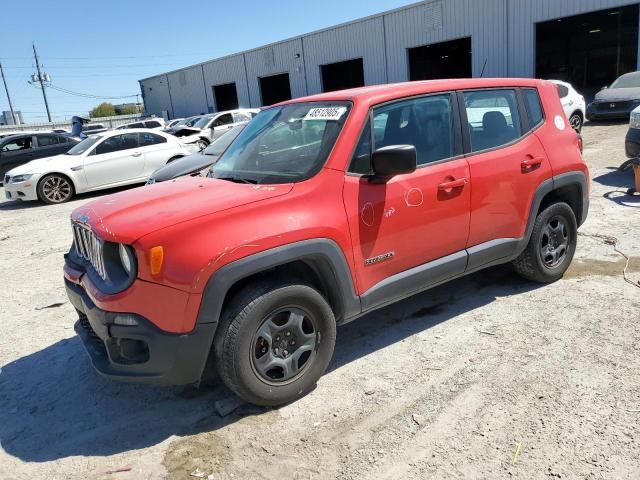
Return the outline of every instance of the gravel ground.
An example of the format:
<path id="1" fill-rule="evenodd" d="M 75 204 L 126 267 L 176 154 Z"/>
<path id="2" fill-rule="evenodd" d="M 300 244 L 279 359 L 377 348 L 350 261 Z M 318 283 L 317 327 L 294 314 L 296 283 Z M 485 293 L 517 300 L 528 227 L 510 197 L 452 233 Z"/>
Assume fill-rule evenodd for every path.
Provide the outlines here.
<path id="1" fill-rule="evenodd" d="M 183 479 L 196 470 L 217 479 L 326 478 L 354 479 L 501 478 L 640 479 L 640 290 L 622 279 L 625 261 L 601 236 L 616 236 L 619 250 L 630 256 L 629 277 L 640 281 L 640 198 L 623 195 L 632 184 L 632 174 L 615 171 L 624 159 L 623 144 L 626 125 L 586 126 L 584 130 L 585 156 L 593 176 L 590 217 L 581 230 L 575 261 L 564 280 L 544 287 L 522 281 L 504 267 L 478 273 L 381 310 L 339 329 L 334 362 L 315 390 L 299 401 L 279 409 L 265 410 L 243 405 L 224 417 L 217 413 L 237 406 L 228 391 L 220 386 L 205 390 L 149 387 L 108 382 L 93 372 L 72 327 L 76 315 L 66 299 L 62 279 L 62 255 L 70 244 L 69 212 L 96 196 L 85 196 L 61 206 L 0 202 L 0 284 L 3 290 L 0 329 L 0 479 Z"/>

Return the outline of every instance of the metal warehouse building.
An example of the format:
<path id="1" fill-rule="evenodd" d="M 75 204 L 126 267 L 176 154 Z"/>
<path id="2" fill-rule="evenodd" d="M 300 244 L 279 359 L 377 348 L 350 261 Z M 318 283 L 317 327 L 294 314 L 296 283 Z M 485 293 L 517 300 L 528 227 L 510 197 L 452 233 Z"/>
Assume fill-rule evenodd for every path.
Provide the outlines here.
<path id="1" fill-rule="evenodd" d="M 300 96 L 350 87 L 413 80 L 464 77 L 533 77 L 562 79 L 570 82 L 588 98 L 622 73 L 637 70 L 640 60 L 638 41 L 640 18 L 638 0 L 433 0 L 422 2 L 232 55 L 144 79 L 139 81 L 147 113 L 174 118 L 241 107 L 258 107 Z"/>

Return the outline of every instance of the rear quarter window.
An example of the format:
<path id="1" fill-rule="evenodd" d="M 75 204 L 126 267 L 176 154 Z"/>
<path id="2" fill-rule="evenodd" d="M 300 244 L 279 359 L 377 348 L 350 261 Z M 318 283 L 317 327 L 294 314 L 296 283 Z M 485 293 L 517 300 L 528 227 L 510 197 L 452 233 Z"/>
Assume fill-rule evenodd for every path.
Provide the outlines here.
<path id="1" fill-rule="evenodd" d="M 530 129 L 532 129 L 536 127 L 544 121 L 544 116 L 540 101 L 540 99 L 536 89 L 526 88 L 521 90 L 526 108 L 526 112 L 529 123 Z"/>

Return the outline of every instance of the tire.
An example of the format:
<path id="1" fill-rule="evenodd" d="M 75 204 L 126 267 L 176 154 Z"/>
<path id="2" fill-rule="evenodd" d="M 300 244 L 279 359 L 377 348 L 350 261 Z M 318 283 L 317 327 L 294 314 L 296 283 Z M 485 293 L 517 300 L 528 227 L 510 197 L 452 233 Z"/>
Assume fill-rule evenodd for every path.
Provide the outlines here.
<path id="1" fill-rule="evenodd" d="M 577 243 L 577 224 L 574 212 L 567 203 L 555 203 L 548 207 L 537 216 L 529 242 L 525 250 L 512 262 L 517 273 L 528 280 L 539 283 L 551 283 L 561 279 L 570 264 L 574 255 Z"/>
<path id="2" fill-rule="evenodd" d="M 282 283 L 274 286 L 261 282 L 250 286 L 239 292 L 223 313 L 219 331 L 214 342 L 214 351 L 218 372 L 224 383 L 238 396 L 251 403 L 263 406 L 276 406 L 291 402 L 303 396 L 313 388 L 328 366 L 333 354 L 336 336 L 336 321 L 330 306 L 318 291 L 307 285 L 292 283 Z M 286 365 L 289 371 L 280 365 Z"/>
<path id="3" fill-rule="evenodd" d="M 39 200 L 47 204 L 56 204 L 63 203 L 70 200 L 75 194 L 73 183 L 68 177 L 60 174 L 50 174 L 42 178 L 39 182 L 37 188 L 37 195 Z"/>
<path id="4" fill-rule="evenodd" d="M 569 119 L 569 122 L 572 128 L 578 133 L 580 133 L 584 122 L 581 114 L 577 112 L 574 112 Z"/>
<path id="5" fill-rule="evenodd" d="M 195 143 L 198 145 L 199 151 L 201 151 L 208 147 L 210 143 L 207 139 L 201 138 Z"/>

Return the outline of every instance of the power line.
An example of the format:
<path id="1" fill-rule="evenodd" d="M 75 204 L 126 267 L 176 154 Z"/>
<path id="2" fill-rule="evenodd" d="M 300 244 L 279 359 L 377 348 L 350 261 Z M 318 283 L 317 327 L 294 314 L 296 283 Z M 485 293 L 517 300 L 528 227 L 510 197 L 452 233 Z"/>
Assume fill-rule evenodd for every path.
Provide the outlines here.
<path id="1" fill-rule="evenodd" d="M 191 56 L 208 56 L 227 55 L 233 53 L 232 51 L 220 51 L 216 52 L 190 53 L 167 54 L 159 55 L 124 56 L 110 56 L 72 57 L 57 57 L 53 56 L 51 57 L 47 56 L 48 59 L 59 60 L 98 60 L 129 59 L 152 58 L 184 57 Z M 4 57 L 2 58 L 15 60 L 24 59 L 29 59 L 32 57 L 17 56 L 15 57 Z"/>

